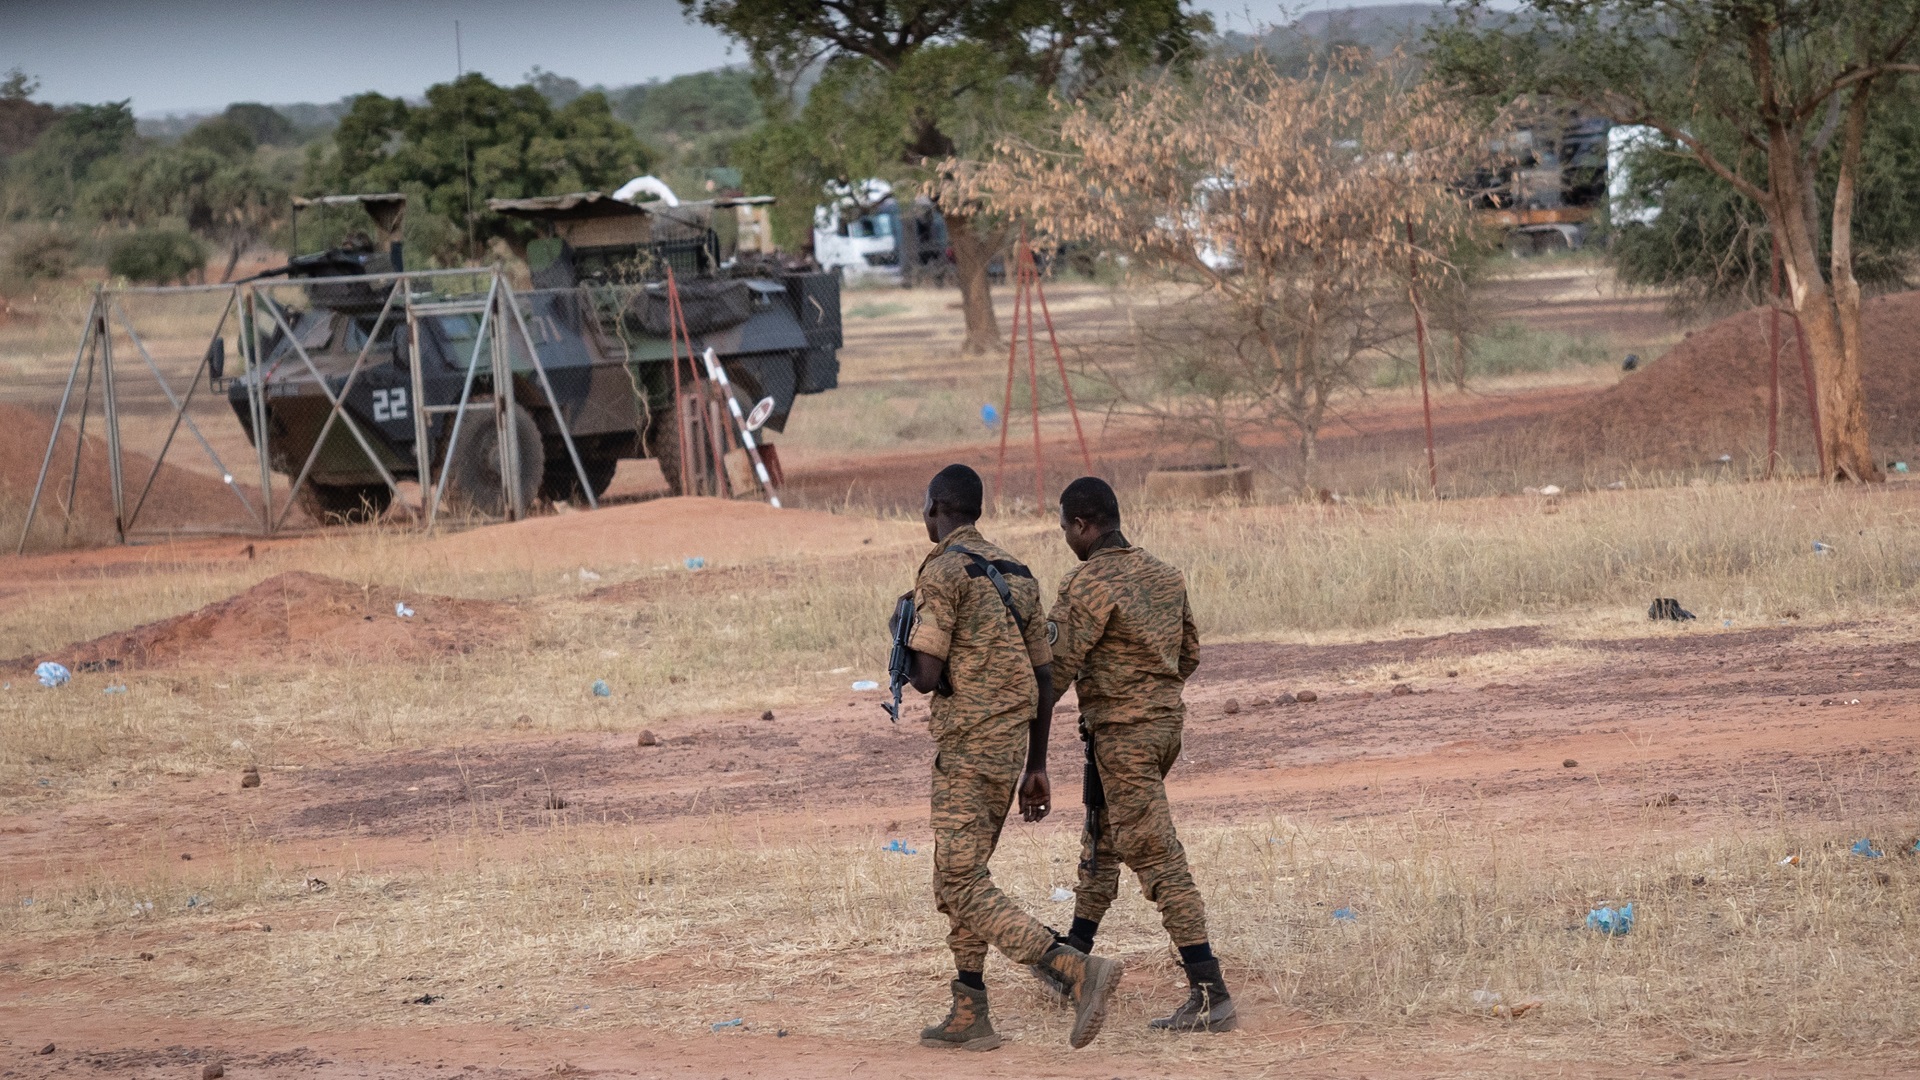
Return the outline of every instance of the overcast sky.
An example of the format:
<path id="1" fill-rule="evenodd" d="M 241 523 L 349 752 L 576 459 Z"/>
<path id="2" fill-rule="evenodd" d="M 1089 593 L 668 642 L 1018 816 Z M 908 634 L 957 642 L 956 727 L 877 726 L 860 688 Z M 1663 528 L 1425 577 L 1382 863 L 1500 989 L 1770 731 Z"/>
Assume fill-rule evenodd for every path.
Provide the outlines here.
<path id="1" fill-rule="evenodd" d="M 456 74 L 454 22 L 459 20 L 465 67 L 503 83 L 517 83 L 535 66 L 591 84 L 625 85 L 718 67 L 744 59 L 718 32 L 686 21 L 676 0 L 233 0 L 0 0 L 0 72 L 18 67 L 41 80 L 40 99 L 60 103 L 132 99 L 136 115 L 215 111 L 234 101 L 325 103 L 365 90 L 410 97 Z M 1203 0 L 1222 29 L 1244 29 L 1305 11 L 1370 6 L 1365 0 Z"/>

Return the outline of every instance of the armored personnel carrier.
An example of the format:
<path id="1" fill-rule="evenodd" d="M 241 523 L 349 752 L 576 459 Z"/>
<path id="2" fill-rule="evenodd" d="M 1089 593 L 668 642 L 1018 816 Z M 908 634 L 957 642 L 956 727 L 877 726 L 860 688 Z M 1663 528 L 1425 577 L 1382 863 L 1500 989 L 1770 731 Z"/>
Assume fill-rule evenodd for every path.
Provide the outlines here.
<path id="1" fill-rule="evenodd" d="M 433 293 L 439 278 L 406 278 L 411 293 L 387 307 L 394 281 L 366 278 L 403 270 L 400 228 L 405 196 L 339 196 L 325 201 L 362 203 L 385 235 L 385 251 L 363 236 L 323 252 L 297 256 L 275 273 L 301 283 L 305 302 L 261 329 L 260 357 L 226 391 L 250 438 L 256 440 L 251 387 L 260 387 L 270 464 L 295 477 L 319 440 L 331 407 L 314 373 L 338 396 L 363 349 L 369 354 L 343 406 L 369 444 L 365 449 L 343 423 L 328 429 L 299 498 L 321 520 L 358 520 L 384 512 L 393 494 L 369 454 L 397 480 L 419 480 L 422 460 L 436 481 L 444 470 L 449 501 L 482 514 L 580 496 L 580 471 L 597 495 L 606 490 L 622 458 L 654 457 L 676 494 L 687 476 L 695 494 L 725 492 L 724 440 L 708 429 L 683 439 L 682 426 L 724 422 L 725 409 L 689 408 L 688 392 L 717 393 L 683 343 L 676 381 L 667 277 L 671 266 L 694 356 L 713 348 L 744 411 L 781 432 L 797 397 L 836 386 L 841 327 L 839 277 L 741 253 L 725 259 L 713 220 L 718 212 L 768 204 L 768 197 L 640 205 L 591 192 L 540 198 L 489 201 L 490 210 L 535 223 L 539 236 L 525 247 L 534 288 L 513 293 L 546 379 L 521 355 L 511 363 L 517 453 L 501 455 L 499 426 L 467 416 L 451 455 L 446 450 L 473 357 L 491 332 L 478 297 Z M 479 364 L 468 392 L 469 410 L 497 398 L 490 366 Z M 517 462 L 514 499 L 502 479 L 502 458 Z M 578 473 L 564 442 L 562 421 L 581 459 Z M 682 469 L 682 449 L 700 459 Z M 394 316 L 405 305 L 415 317 Z"/>

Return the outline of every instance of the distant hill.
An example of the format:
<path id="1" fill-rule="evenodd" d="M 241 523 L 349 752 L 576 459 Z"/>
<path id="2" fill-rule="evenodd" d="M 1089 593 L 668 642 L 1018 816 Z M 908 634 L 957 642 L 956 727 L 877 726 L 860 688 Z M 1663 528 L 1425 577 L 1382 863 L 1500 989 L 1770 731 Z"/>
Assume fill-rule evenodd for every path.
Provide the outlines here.
<path id="1" fill-rule="evenodd" d="M 1402 3 L 1312 11 L 1283 26 L 1273 27 L 1258 35 L 1229 31 L 1218 36 L 1217 48 L 1231 55 L 1259 49 L 1266 52 L 1287 67 L 1319 55 L 1334 47 L 1357 47 L 1381 54 L 1402 47 L 1418 52 L 1423 34 L 1432 26 L 1455 17 L 1454 13 L 1441 3 Z"/>
<path id="2" fill-rule="evenodd" d="M 1375 49 L 1389 49 L 1416 39 L 1433 23 L 1451 18 L 1448 8 L 1436 3 L 1408 3 L 1308 12 L 1288 27 L 1296 33 L 1322 42 L 1360 45 Z"/>

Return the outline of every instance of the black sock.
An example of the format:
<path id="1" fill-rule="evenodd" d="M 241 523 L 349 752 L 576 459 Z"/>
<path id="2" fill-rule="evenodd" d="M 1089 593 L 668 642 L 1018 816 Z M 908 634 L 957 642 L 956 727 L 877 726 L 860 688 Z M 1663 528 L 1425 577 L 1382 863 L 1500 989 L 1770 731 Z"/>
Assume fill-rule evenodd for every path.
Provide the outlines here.
<path id="1" fill-rule="evenodd" d="M 1097 921 L 1075 916 L 1067 935 L 1063 942 L 1082 952 L 1090 952 L 1099 925 Z"/>
<path id="2" fill-rule="evenodd" d="M 957 979 L 962 985 L 975 990 L 985 990 L 983 971 L 958 970 Z"/>
<path id="3" fill-rule="evenodd" d="M 1208 962 L 1213 960 L 1214 956 L 1209 942 L 1204 942 L 1194 945 L 1178 946 L 1182 964 L 1186 966 L 1191 966 Z"/>

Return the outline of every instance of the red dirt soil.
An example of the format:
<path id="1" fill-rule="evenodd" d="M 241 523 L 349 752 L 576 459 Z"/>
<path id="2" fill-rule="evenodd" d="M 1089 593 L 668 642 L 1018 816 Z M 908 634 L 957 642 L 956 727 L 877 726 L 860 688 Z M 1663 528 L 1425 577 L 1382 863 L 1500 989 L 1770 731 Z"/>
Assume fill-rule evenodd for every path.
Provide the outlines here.
<path id="1" fill-rule="evenodd" d="M 268 668 L 310 663 L 349 665 L 371 662 L 393 663 L 470 652 L 479 645 L 499 642 L 517 623 L 508 604 L 427 596 L 378 587 L 365 587 L 300 570 L 276 575 L 237 595 L 189 613 L 109 635 L 62 650 L 55 658 L 74 670 L 247 666 Z M 403 602 L 414 614 L 402 618 L 395 610 Z M 30 667 L 33 661 L 24 658 L 15 664 Z"/>
<path id="2" fill-rule="evenodd" d="M 248 524 L 247 511 L 219 479 L 168 464 L 161 468 L 135 526 L 144 531 Z M 23 512 L 33 493 L 52 429 L 51 414 L 0 402 L 0 503 L 17 503 Z M 98 415 L 90 420 L 73 509 L 76 527 L 67 533 L 68 540 L 112 540 L 113 513 L 107 447 Z M 73 461 L 77 423 L 71 416 L 62 432 L 49 468 L 31 548 L 58 545 L 66 515 L 64 504 Z M 154 465 L 152 457 L 124 451 L 122 469 L 127 512 L 131 515 Z M 255 508 L 261 504 L 256 487 L 235 483 Z M 192 435 L 182 429 L 174 443 L 177 452 L 191 443 Z M 10 551 L 18 536 L 1 537 Z"/>
<path id="3" fill-rule="evenodd" d="M 1444 677 L 1446 663 L 1552 643 L 1549 631 L 1523 626 L 1430 638 L 1320 646 L 1208 645 L 1190 692 L 1188 747 L 1169 784 L 1180 823 L 1258 821 L 1279 813 L 1312 822 L 1446 812 L 1465 830 L 1522 821 L 1571 851 L 1607 852 L 1658 837 L 1708 838 L 1790 824 L 1828 830 L 1852 815 L 1910 807 L 1920 672 L 1911 647 L 1864 639 L 1851 627 L 1657 631 L 1638 639 L 1564 642 L 1606 654 L 1573 677 L 1555 668 L 1506 672 L 1498 684 Z M 230 838 L 241 826 L 272 846 L 281 873 L 321 876 L 434 865 L 452 847 L 503 858 L 562 830 L 636 829 L 670 843 L 749 842 L 745 837 L 926 844 L 926 738 L 917 701 L 904 724 L 884 724 L 871 695 L 758 714 L 653 719 L 661 745 L 636 748 L 630 729 L 360 754 L 315 749 L 244 791 L 228 776 L 144 777 L 108 792 L 0 818 L 0 880 L 27 883 L 86 874 L 217 875 L 234 859 Z M 742 1033 L 686 1032 L 672 1017 L 639 1017 L 613 1031 L 505 1027 L 455 995 L 428 1016 L 396 1003 L 389 1026 L 333 1025 L 318 998 L 310 1021 L 293 1027 L 219 1016 L 167 1014 L 167 968 L 224 948 L 220 934 L 130 926 L 126 931 L 62 944 L 72 974 L 55 979 L 39 970 L 54 955 L 41 943 L 0 940 L 0 1071 L 17 1076 L 182 1076 L 221 1060 L 233 1076 L 312 1080 L 437 1075 L 527 1080 L 543 1075 L 815 1078 L 906 1072 L 923 1078 L 1150 1075 L 1108 1042 L 1068 1055 L 1055 1026 L 992 1055 L 952 1055 L 913 1047 L 910 1032 L 855 1029 L 842 1038 L 775 1035 L 782 1020 L 832 988 L 807 985 L 775 996 L 745 982 Z M 1892 1048 L 1851 1060 L 1737 1058 L 1717 1064 L 1668 1056 L 1682 1048 L 1639 1033 L 1611 1059 L 1567 1030 L 1411 1030 L 1402 1053 L 1346 1046 L 1250 980 L 1239 984 L 1244 1027 L 1182 1062 L 1153 1066 L 1151 1076 L 1604 1077 L 1913 1076 Z M 1136 1026 L 1170 997 L 1166 970 L 1147 966 L 1123 985 L 1109 1029 Z M 1055 739 L 1056 798 L 1063 810 L 1076 804 L 1072 741 Z M 1035 1017 L 1011 987 L 1018 975 L 997 959 L 988 977 L 1010 994 L 1009 1017 Z M 1377 672 L 1380 664 L 1412 670 L 1413 694 L 1393 695 Z M 738 978 L 700 958 L 674 972 L 703 981 Z M 1014 832 L 1077 831 L 1071 811 Z M 275 940 L 322 929 L 273 914 Z M 617 982 L 649 969 L 608 959 L 605 978 Z M 1319 689 L 1317 704 L 1280 704 L 1284 689 Z M 543 810 L 552 777 L 569 802 L 565 813 Z M 429 971 L 417 989 L 440 993 L 449 977 Z M 670 944 L 648 962 L 686 963 Z M 474 814 L 473 791 L 489 792 L 484 814 Z"/>
<path id="4" fill-rule="evenodd" d="M 1665 356 L 1589 401 L 1577 404 L 1543 422 L 1539 430 L 1569 456 L 1607 456 L 1646 468 L 1692 468 L 1729 454 L 1739 463 L 1765 462 L 1770 361 L 1768 312 L 1757 309 L 1732 316 L 1694 333 Z M 1876 457 L 1883 461 L 1920 459 L 1920 291 L 1868 299 L 1862 306 L 1862 375 Z M 1811 460 L 1815 452 L 1802 371 L 1792 320 L 1781 318 L 1779 446 L 1791 461 Z"/>

